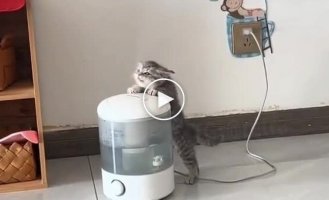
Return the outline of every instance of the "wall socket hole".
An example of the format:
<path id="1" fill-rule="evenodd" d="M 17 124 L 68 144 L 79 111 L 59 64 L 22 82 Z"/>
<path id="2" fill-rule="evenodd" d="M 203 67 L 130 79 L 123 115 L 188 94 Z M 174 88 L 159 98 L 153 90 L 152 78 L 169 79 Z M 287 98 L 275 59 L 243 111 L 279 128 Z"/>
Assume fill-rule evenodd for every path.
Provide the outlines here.
<path id="1" fill-rule="evenodd" d="M 233 54 L 239 55 L 246 54 L 255 53 L 259 53 L 259 50 L 257 45 L 255 41 L 254 40 L 252 35 L 250 35 L 250 31 L 254 33 L 261 47 L 262 45 L 262 26 L 261 22 L 248 22 L 246 23 L 237 23 L 233 24 L 233 35 L 232 40 Z"/>

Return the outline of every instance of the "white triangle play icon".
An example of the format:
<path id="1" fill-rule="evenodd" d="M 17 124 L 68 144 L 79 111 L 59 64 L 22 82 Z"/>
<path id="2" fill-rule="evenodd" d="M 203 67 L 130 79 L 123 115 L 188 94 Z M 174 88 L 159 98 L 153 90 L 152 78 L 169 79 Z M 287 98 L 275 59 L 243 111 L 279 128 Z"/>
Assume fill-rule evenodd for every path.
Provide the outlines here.
<path id="1" fill-rule="evenodd" d="M 174 100 L 174 99 L 169 96 L 166 95 L 160 92 L 158 92 L 158 108 L 159 108 L 169 103 Z"/>

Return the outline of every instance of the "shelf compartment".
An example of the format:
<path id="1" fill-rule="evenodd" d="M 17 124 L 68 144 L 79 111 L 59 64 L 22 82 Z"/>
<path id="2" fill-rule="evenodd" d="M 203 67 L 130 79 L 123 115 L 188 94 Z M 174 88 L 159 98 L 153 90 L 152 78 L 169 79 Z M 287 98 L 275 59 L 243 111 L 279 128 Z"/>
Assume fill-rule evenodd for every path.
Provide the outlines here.
<path id="1" fill-rule="evenodd" d="M 34 99 L 23 99 L 25 100 L 9 101 L 1 101 L 0 104 L 0 138 L 5 137 L 14 132 L 16 132 L 24 130 L 37 130 L 36 113 L 35 108 L 35 104 Z"/>
<path id="2" fill-rule="evenodd" d="M 13 84 L 6 89 L 2 91 L 0 91 L 0 101 L 16 100 L 23 99 L 30 99 L 35 97 L 34 92 L 33 84 L 32 81 L 28 80 L 21 80 L 19 81 L 18 81 Z"/>

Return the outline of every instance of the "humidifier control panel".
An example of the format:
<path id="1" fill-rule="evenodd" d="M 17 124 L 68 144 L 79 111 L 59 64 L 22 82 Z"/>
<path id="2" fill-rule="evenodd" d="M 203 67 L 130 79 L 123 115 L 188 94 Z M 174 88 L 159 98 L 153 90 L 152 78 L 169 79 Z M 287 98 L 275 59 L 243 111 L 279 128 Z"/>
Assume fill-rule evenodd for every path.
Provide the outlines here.
<path id="1" fill-rule="evenodd" d="M 111 183 L 111 187 L 113 190 L 114 195 L 116 196 L 120 196 L 124 194 L 125 192 L 125 187 L 121 181 L 117 180 L 113 180 Z"/>

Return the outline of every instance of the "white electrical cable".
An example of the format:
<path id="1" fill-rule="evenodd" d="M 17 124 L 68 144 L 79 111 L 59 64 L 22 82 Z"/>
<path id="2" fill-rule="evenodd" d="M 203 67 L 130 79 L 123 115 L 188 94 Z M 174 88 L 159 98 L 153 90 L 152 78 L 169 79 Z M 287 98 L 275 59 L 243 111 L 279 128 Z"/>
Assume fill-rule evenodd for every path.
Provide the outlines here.
<path id="1" fill-rule="evenodd" d="M 267 0 L 265 0 L 265 7 L 266 5 L 265 10 L 265 16 L 267 19 L 268 13 L 268 4 Z"/>
<path id="2" fill-rule="evenodd" d="M 258 113 L 253 125 L 248 136 L 247 140 L 245 145 L 247 154 L 256 159 L 267 164 L 267 165 L 272 169 L 267 172 L 257 175 L 251 176 L 244 178 L 236 180 L 228 180 L 222 181 L 224 180 L 218 180 L 209 178 L 205 178 L 199 177 L 198 180 L 209 182 L 220 183 L 236 183 L 245 181 L 265 176 L 276 172 L 277 170 L 275 166 L 271 163 L 262 157 L 251 152 L 249 148 L 249 143 L 254 130 L 259 120 L 261 114 L 264 108 L 265 103 L 268 95 L 268 90 L 269 86 L 268 81 L 267 69 L 262 49 L 256 37 L 252 31 L 247 32 L 252 36 L 256 43 L 262 57 L 263 64 L 266 83 L 266 87 L 265 96 Z M 175 174 L 176 173 L 183 176 L 188 176 L 185 174 L 175 170 Z"/>
<path id="3" fill-rule="evenodd" d="M 260 156 L 257 155 L 252 153 L 249 148 L 249 143 L 250 139 L 258 121 L 263 110 L 265 105 L 268 94 L 269 85 L 268 82 L 268 78 L 267 69 L 263 52 L 259 43 L 254 33 L 251 30 L 250 34 L 254 39 L 260 51 L 262 58 L 264 69 L 265 78 L 266 86 L 265 96 L 262 104 L 255 121 L 252 127 L 249 135 L 246 142 L 246 150 L 249 155 L 259 160 L 264 162 L 269 165 L 272 169 L 272 170 L 267 173 L 277 172 L 276 171 L 276 167 L 265 159 Z"/>

